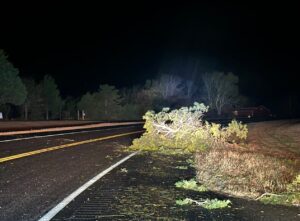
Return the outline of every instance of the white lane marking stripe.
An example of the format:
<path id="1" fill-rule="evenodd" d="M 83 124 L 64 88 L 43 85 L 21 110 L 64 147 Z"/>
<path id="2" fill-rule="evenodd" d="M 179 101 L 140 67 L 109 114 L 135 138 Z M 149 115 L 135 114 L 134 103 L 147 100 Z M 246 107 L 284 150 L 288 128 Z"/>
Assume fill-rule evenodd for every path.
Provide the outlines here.
<path id="1" fill-rule="evenodd" d="M 132 153 L 116 163 L 100 173 L 87 182 L 82 186 L 80 187 L 64 199 L 56 206 L 53 208 L 51 210 L 38 220 L 39 221 L 49 221 L 57 214 L 66 206 L 80 194 L 97 181 L 112 170 L 129 159 L 130 158 L 137 154 L 139 151 Z"/>
<path id="2" fill-rule="evenodd" d="M 130 128 L 135 126 L 125 126 L 123 127 L 111 128 L 107 128 L 96 130 L 81 131 L 77 132 L 62 133 L 58 134 L 43 135 L 39 136 L 39 135 L 31 137 L 20 138 L 5 140 L 0 141 L 0 143 L 16 141 L 32 139 L 42 138 L 47 137 L 60 136 L 72 134 L 84 133 L 93 132 L 97 132 L 107 130 L 119 129 L 126 128 Z"/>

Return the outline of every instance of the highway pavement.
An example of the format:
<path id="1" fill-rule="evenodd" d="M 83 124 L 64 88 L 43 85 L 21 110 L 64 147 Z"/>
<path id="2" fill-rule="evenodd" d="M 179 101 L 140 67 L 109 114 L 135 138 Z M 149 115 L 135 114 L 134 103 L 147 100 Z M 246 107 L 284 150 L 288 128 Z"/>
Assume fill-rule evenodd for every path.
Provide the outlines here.
<path id="1" fill-rule="evenodd" d="M 50 210 L 71 193 L 92 178 L 101 172 L 129 154 L 121 149 L 131 144 L 132 140 L 142 134 L 143 130 L 141 125 L 108 128 L 95 128 L 91 130 L 73 131 L 53 134 L 49 133 L 35 137 L 35 135 L 28 135 L 20 137 L 0 137 L 0 220 L 7 221 L 37 220 Z"/>

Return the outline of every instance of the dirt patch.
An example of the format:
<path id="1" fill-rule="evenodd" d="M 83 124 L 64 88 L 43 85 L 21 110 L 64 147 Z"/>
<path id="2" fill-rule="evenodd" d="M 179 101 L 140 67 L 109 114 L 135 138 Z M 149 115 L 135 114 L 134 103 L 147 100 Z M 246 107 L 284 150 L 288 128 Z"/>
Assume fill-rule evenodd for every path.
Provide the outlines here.
<path id="1" fill-rule="evenodd" d="M 247 147 L 255 150 L 264 152 L 268 152 L 274 155 L 281 156 L 296 156 L 300 157 L 300 120 L 285 120 L 283 121 L 273 121 L 256 123 L 252 123 L 248 125 L 249 131 L 247 142 Z"/>

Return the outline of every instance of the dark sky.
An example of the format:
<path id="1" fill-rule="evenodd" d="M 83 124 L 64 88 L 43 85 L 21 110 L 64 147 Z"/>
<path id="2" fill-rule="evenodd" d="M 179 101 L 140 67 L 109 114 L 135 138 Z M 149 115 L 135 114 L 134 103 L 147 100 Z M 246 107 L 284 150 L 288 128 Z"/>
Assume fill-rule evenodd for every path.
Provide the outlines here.
<path id="1" fill-rule="evenodd" d="M 298 83 L 299 73 L 299 17 L 296 5 L 285 5 L 272 3 L 267 5 L 257 4 L 234 4 L 229 1 L 197 4 L 172 1 L 163 3 L 152 1 L 146 1 L 142 4 L 115 3 L 111 5 L 40 5 L 30 6 L 7 7 L 1 23 L 0 47 L 8 53 L 10 59 L 20 70 L 21 76 L 32 76 L 37 79 L 41 79 L 44 74 L 50 74 L 55 78 L 63 95 L 69 95 L 78 96 L 90 90 L 97 90 L 99 83 L 107 83 L 122 87 L 144 82 L 148 78 L 153 78 L 166 63 L 174 64 L 194 58 L 200 59 L 203 70 L 213 69 L 223 71 L 231 71 L 240 76 L 241 91 L 261 103 L 281 99 L 285 99 L 288 94 L 300 95 Z M 185 77 L 185 73 L 180 74 Z"/>

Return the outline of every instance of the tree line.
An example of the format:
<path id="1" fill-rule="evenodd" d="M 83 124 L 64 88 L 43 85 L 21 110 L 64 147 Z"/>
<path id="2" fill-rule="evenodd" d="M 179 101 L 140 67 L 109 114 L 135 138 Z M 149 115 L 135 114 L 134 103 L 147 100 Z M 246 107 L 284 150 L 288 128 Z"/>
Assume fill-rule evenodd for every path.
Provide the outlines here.
<path id="1" fill-rule="evenodd" d="M 146 80 L 144 84 L 119 89 L 112 85 L 100 84 L 98 90 L 94 92 L 88 92 L 78 98 L 68 97 L 62 98 L 58 87 L 53 77 L 49 75 L 45 75 L 43 79 L 38 82 L 31 78 L 20 78 L 18 69 L 14 67 L 3 50 L 0 50 L 0 110 L 6 118 L 12 116 L 27 120 L 74 119 L 83 119 L 108 121 L 117 120 L 139 120 L 148 109 L 159 110 L 164 107 L 176 108 L 182 106 L 191 104 L 195 101 L 205 102 L 211 108 L 209 109 L 220 115 L 226 106 L 240 105 L 245 101 L 245 97 L 241 96 L 238 89 L 238 76 L 231 73 L 215 72 L 201 74 L 199 79 L 184 79 L 177 75 L 170 73 L 161 73 L 155 79 Z M 17 110 L 15 114 L 10 113 L 12 109 Z"/>

